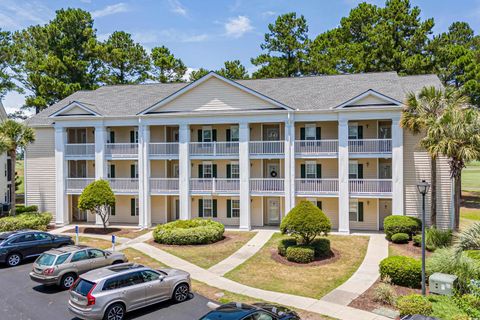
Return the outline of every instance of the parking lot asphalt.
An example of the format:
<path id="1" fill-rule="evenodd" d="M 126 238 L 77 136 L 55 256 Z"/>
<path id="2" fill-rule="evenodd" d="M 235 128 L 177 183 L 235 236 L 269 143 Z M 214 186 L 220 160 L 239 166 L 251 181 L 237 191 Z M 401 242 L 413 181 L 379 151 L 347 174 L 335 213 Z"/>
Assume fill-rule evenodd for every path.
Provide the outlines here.
<path id="1" fill-rule="evenodd" d="M 0 264 L 0 319 L 5 320 L 64 320 L 77 319 L 70 314 L 67 309 L 68 297 L 68 291 L 63 291 L 56 287 L 47 287 L 32 281 L 29 277 L 33 261 L 28 261 L 14 268 L 8 268 Z M 134 320 L 193 320 L 198 319 L 209 311 L 207 305 L 208 299 L 194 293 L 192 298 L 184 303 L 176 304 L 165 302 L 131 312 L 127 314 L 127 319 Z"/>

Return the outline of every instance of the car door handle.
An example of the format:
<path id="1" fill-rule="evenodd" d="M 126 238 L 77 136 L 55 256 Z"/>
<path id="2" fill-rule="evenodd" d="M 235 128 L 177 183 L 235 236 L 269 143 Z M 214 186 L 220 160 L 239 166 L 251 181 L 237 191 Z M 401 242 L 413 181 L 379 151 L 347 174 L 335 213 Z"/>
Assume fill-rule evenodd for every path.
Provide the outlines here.
<path id="1" fill-rule="evenodd" d="M 126 294 L 126 290 L 120 292 L 122 293 L 120 294 L 125 295 Z"/>

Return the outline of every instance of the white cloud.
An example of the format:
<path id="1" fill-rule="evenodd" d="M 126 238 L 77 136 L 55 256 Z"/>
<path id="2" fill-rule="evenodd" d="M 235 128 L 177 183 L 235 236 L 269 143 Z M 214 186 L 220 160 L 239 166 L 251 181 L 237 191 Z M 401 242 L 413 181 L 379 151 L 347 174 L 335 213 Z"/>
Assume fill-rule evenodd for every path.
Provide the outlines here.
<path id="1" fill-rule="evenodd" d="M 98 18 L 123 12 L 127 12 L 128 10 L 128 6 L 124 3 L 117 3 L 117 4 L 106 6 L 105 8 L 98 10 L 93 11 L 91 14 L 93 18 Z"/>
<path id="2" fill-rule="evenodd" d="M 2 0 L 0 3 L 0 27 L 10 30 L 24 28 L 33 24 L 42 24 L 46 22 L 53 16 L 54 12 L 42 4 L 35 1 L 25 1 L 20 5 L 14 0 Z"/>
<path id="3" fill-rule="evenodd" d="M 254 29 L 253 28 L 253 27 L 250 20 L 247 16 L 239 16 L 234 18 L 230 18 L 224 25 L 226 33 L 227 36 L 235 38 L 238 38 L 242 36 L 246 33 Z"/>
<path id="4" fill-rule="evenodd" d="M 97 33 L 97 38 L 98 40 L 103 42 L 104 41 L 105 41 L 110 37 L 111 33 Z"/>
<path id="5" fill-rule="evenodd" d="M 264 17 L 268 17 L 277 15 L 277 12 L 273 11 L 266 11 L 262 13 L 263 18 Z"/>
<path id="6" fill-rule="evenodd" d="M 142 44 L 148 44 L 161 45 L 167 42 L 202 42 L 208 40 L 211 36 L 205 33 L 199 34 L 182 32 L 174 29 L 166 29 L 164 30 L 155 30 L 135 32 L 132 35 L 133 39 L 138 42 Z"/>
<path id="7" fill-rule="evenodd" d="M 179 0 L 168 0 L 168 2 L 171 8 L 171 11 L 182 16 L 187 16 L 188 13 L 186 8 L 181 4 Z"/>

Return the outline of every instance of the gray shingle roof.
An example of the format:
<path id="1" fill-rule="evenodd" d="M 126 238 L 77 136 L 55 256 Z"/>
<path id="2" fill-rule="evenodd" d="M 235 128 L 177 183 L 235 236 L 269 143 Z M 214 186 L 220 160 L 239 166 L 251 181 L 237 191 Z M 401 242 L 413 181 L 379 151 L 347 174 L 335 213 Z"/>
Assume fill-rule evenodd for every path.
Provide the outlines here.
<path id="1" fill-rule="evenodd" d="M 375 73 L 287 78 L 249 80 L 240 80 L 238 83 L 291 107 L 298 110 L 327 110 L 340 104 L 370 89 L 397 100 L 403 101 L 406 94 L 411 91 L 416 92 L 424 86 L 431 86 L 442 87 L 441 83 L 436 75 L 428 75 L 400 77 L 394 72 L 386 72 L 382 73 Z M 79 91 L 51 106 L 28 120 L 29 125 L 47 125 L 52 123 L 52 119 L 47 117 L 74 101 L 86 104 L 94 111 L 104 116 L 110 117 L 133 116 L 186 86 L 189 83 L 169 83 L 167 84 L 154 84 L 132 85 L 104 86 L 92 91 Z"/>

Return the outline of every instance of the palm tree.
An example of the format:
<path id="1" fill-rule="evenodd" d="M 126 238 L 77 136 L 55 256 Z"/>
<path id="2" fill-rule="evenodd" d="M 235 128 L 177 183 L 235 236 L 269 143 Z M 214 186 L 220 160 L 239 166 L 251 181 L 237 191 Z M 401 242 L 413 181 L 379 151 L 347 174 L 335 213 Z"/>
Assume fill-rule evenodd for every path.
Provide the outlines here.
<path id="1" fill-rule="evenodd" d="M 468 250 L 480 250 L 480 223 L 474 223 L 469 229 L 465 230 L 460 233 L 456 235 L 456 238 L 454 246 L 457 256 L 462 252 Z"/>
<path id="2" fill-rule="evenodd" d="M 448 93 L 434 87 L 424 87 L 417 96 L 415 93 L 408 93 L 406 101 L 406 106 L 402 111 L 401 126 L 414 134 L 426 134 L 431 127 L 443 113 L 448 104 Z M 434 152 L 429 152 L 431 166 L 431 170 L 430 174 L 431 178 L 431 186 L 430 221 L 433 226 L 436 226 L 437 183 L 437 175 L 436 160 L 439 154 Z M 431 142 L 424 137 L 420 140 L 420 145 L 424 148 L 428 150 Z"/>
<path id="3" fill-rule="evenodd" d="M 7 152 L 11 159 L 11 173 L 12 181 L 15 181 L 16 175 L 15 167 L 16 159 L 16 153 L 18 148 L 25 148 L 29 144 L 35 141 L 35 133 L 31 128 L 22 123 L 17 122 L 10 119 L 8 119 L 0 124 L 0 152 Z M 12 185 L 10 189 L 11 208 L 11 214 L 15 216 L 15 203 L 16 191 L 14 186 Z"/>

